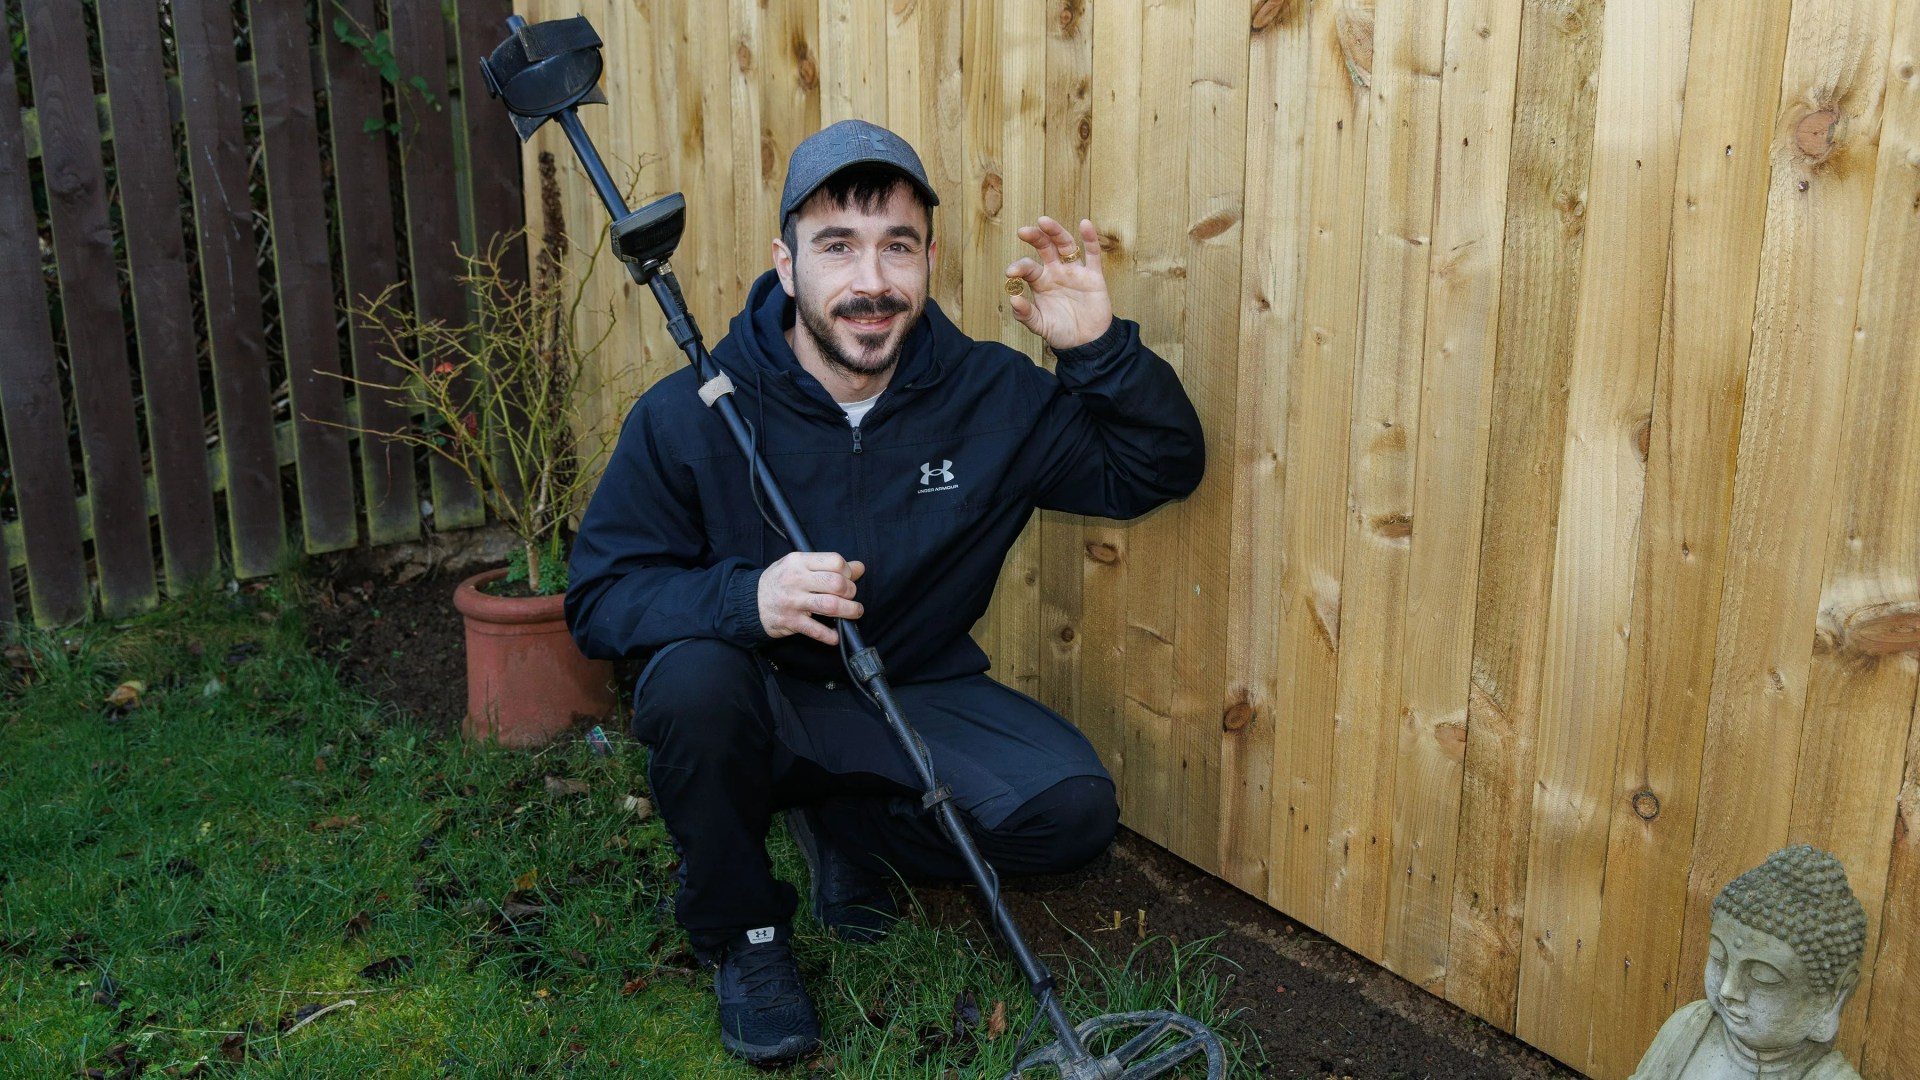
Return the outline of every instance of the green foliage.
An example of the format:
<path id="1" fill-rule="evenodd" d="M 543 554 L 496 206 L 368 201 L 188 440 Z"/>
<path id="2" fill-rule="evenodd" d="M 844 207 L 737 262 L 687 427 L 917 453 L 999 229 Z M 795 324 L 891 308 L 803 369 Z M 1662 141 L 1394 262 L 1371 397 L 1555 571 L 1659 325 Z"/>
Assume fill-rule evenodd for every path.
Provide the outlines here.
<path id="1" fill-rule="evenodd" d="M 396 102 L 404 102 L 409 94 L 416 95 L 424 105 L 439 111 L 442 107 L 423 76 L 416 75 L 403 79 L 396 56 L 393 51 L 390 30 L 371 30 L 357 21 L 336 0 L 335 7 L 340 12 L 332 21 L 331 28 L 337 40 L 356 50 L 363 59 L 395 92 Z M 399 124 L 380 117 L 368 117 L 363 120 L 362 131 L 372 133 L 384 130 L 397 137 L 401 134 Z"/>
<path id="2" fill-rule="evenodd" d="M 529 551 L 524 545 L 510 550 L 507 559 L 507 572 L 503 580 L 509 584 L 529 583 L 529 591 L 537 595 L 551 595 L 565 593 L 568 581 L 568 569 L 566 560 L 559 549 L 559 538 L 556 533 L 538 552 L 540 585 L 537 590 L 530 584 L 536 575 L 530 574 Z"/>

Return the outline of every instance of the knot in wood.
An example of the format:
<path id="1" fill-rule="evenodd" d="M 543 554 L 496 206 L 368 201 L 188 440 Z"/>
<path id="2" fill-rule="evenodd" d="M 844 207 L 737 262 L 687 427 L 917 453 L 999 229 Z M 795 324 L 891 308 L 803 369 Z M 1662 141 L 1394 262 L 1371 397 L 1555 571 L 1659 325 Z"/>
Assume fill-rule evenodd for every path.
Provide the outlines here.
<path id="1" fill-rule="evenodd" d="M 1222 724 L 1223 730 L 1230 733 L 1240 731 L 1248 727 L 1256 717 L 1256 711 L 1247 701 L 1238 701 L 1231 705 L 1224 711 Z"/>
<path id="2" fill-rule="evenodd" d="M 1660 803 L 1658 797 L 1649 789 L 1643 789 L 1633 795 L 1631 801 L 1635 813 L 1644 820 L 1651 821 L 1657 818 L 1660 812 Z"/>
<path id="3" fill-rule="evenodd" d="M 1839 116 L 1833 109 L 1822 109 L 1803 116 L 1794 127 L 1794 138 L 1797 149 L 1815 163 L 1825 161 L 1831 154 L 1835 145 L 1835 132 Z"/>
<path id="4" fill-rule="evenodd" d="M 1059 639 L 1064 643 L 1070 643 L 1074 641 L 1076 636 L 1075 630 L 1070 626 L 1064 626 L 1059 630 L 1058 635 Z"/>
<path id="5" fill-rule="evenodd" d="M 1003 187 L 1003 178 L 997 173 L 988 171 L 983 178 L 981 184 L 982 209 L 987 217 L 996 219 L 1002 208 L 1004 200 Z"/>
<path id="6" fill-rule="evenodd" d="M 1251 29 L 1253 33 L 1261 33 L 1278 26 L 1282 26 L 1292 21 L 1302 6 L 1297 0 L 1256 0 L 1251 17 Z"/>
<path id="7" fill-rule="evenodd" d="M 1107 565 L 1116 564 L 1120 559 L 1120 551 L 1114 544 L 1103 542 L 1092 542 L 1087 544 L 1085 550 L 1089 559 L 1096 562 Z"/>
<path id="8" fill-rule="evenodd" d="M 1844 621 L 1843 648 L 1857 655 L 1877 657 L 1920 651 L 1920 600 L 1903 600 L 1872 605 L 1850 613 Z"/>

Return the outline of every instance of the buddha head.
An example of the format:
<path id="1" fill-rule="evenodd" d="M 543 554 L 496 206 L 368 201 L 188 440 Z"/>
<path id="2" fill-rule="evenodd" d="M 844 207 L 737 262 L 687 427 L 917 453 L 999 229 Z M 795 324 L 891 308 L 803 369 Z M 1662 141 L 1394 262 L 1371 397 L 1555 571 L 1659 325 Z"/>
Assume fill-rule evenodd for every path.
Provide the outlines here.
<path id="1" fill-rule="evenodd" d="M 1735 879 L 1715 897 L 1706 979 L 1706 997 L 1730 1037 L 1752 1052 L 1781 1052 L 1807 1044 L 1830 1044 L 1838 1033 L 1841 1010 L 1857 984 L 1867 929 L 1865 911 L 1849 888 L 1843 866 L 1831 855 L 1804 844 L 1774 852 L 1764 863 Z"/>

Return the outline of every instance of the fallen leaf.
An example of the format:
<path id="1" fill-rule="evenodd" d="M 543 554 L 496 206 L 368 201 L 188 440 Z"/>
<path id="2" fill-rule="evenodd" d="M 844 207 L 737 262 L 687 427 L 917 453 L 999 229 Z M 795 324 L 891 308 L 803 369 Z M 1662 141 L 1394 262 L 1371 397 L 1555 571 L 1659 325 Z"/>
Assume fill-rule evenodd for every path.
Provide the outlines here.
<path id="1" fill-rule="evenodd" d="M 147 689 L 146 684 L 139 680 L 128 680 L 121 683 L 103 700 L 108 707 L 129 709 L 139 706 L 141 696 Z"/>
<path id="2" fill-rule="evenodd" d="M 532 889 L 538 881 L 538 869 L 534 868 L 515 878 L 515 891 L 524 891 Z"/>
<path id="3" fill-rule="evenodd" d="M 571 948 L 563 949 L 563 954 L 574 964 L 583 969 L 591 970 L 594 966 L 590 957 L 580 950 Z"/>
<path id="4" fill-rule="evenodd" d="M 371 920 L 369 912 L 365 910 L 361 910 L 346 922 L 344 929 L 345 940 L 350 941 L 371 929 Z"/>
<path id="5" fill-rule="evenodd" d="M 325 1008 L 325 1004 L 316 1002 L 312 1004 L 304 1005 L 292 1013 L 282 1017 L 278 1023 L 278 1029 L 283 1033 L 299 1023 L 307 1019 Z"/>
<path id="6" fill-rule="evenodd" d="M 633 815 L 637 821 L 647 821 L 653 813 L 653 807 L 649 799 L 635 795 L 627 795 L 623 800 L 622 806 L 624 811 Z"/>
<path id="7" fill-rule="evenodd" d="M 310 826 L 310 830 L 315 832 L 344 830 L 358 826 L 361 820 L 360 815 L 343 816 L 330 816 Z"/>
<path id="8" fill-rule="evenodd" d="M 623 985 L 621 992 L 623 996 L 630 996 L 648 987 L 648 981 L 643 977 L 637 977 L 626 981 Z"/>
<path id="9" fill-rule="evenodd" d="M 224 1059 L 233 1063 L 243 1063 L 247 1056 L 247 1042 L 245 1034 L 235 1033 L 224 1038 L 219 1045 L 219 1052 Z"/>
<path id="10" fill-rule="evenodd" d="M 981 1014 L 974 997 L 970 992 L 964 991 L 956 995 L 953 1005 L 953 1037 L 957 1040 L 965 1038 L 972 1028 L 978 1026 L 981 1020 Z"/>
<path id="11" fill-rule="evenodd" d="M 574 779 L 563 779 L 549 775 L 544 777 L 544 786 L 549 795 L 556 797 L 563 797 L 586 794 L 591 789 L 585 781 Z"/>
<path id="12" fill-rule="evenodd" d="M 991 1011 L 987 1024 L 987 1037 L 990 1042 L 1005 1033 L 1007 1024 L 1006 1017 L 1006 1005 L 1004 1000 L 996 1000 Z"/>
<path id="13" fill-rule="evenodd" d="M 406 955 L 396 955 L 373 962 L 360 970 L 360 976 L 372 980 L 384 980 L 410 971 L 414 965 L 412 958 Z"/>

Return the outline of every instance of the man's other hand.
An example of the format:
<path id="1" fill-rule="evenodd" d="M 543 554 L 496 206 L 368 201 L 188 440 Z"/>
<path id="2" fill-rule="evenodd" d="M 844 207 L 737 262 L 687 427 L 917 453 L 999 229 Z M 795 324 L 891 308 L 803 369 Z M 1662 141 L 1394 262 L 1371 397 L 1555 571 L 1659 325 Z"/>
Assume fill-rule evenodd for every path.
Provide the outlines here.
<path id="1" fill-rule="evenodd" d="M 1008 267 L 1006 277 L 1024 279 L 1033 296 L 1011 295 L 1008 303 L 1015 318 L 1056 350 L 1087 344 L 1104 334 L 1113 320 L 1111 302 L 1103 274 L 1098 233 L 1090 219 L 1080 220 L 1078 244 L 1061 223 L 1042 215 L 1036 225 L 1021 226 L 1016 235 L 1035 249 L 1038 258 L 1021 258 Z"/>
<path id="2" fill-rule="evenodd" d="M 758 586 L 758 609 L 763 628 L 772 639 L 800 634 L 830 646 L 839 644 L 836 630 L 812 617 L 816 614 L 836 618 L 859 619 L 865 608 L 852 599 L 856 591 L 855 582 L 864 574 L 864 563 L 846 560 L 837 553 L 793 552 L 763 570 Z"/>

